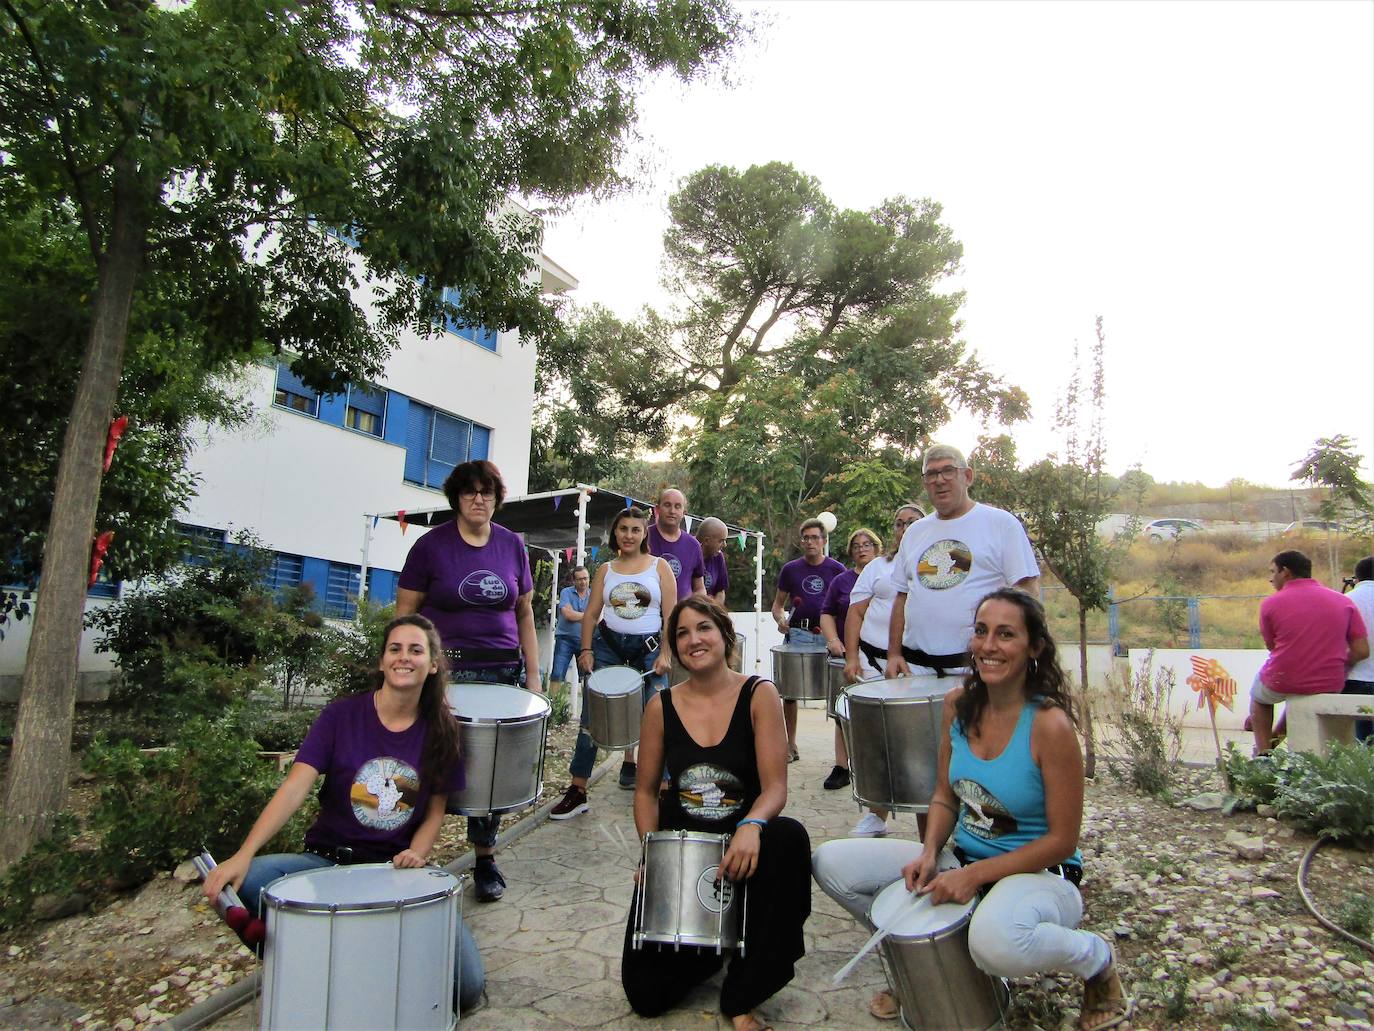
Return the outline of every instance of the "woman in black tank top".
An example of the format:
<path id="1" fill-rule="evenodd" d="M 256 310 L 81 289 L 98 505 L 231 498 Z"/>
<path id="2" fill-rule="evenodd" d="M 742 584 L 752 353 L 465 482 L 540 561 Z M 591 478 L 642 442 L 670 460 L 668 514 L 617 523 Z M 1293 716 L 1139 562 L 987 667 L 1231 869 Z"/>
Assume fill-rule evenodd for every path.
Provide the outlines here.
<path id="1" fill-rule="evenodd" d="M 721 989 L 721 1009 L 739 1031 L 757 1031 L 768 1026 L 751 1012 L 793 979 L 795 962 L 804 954 L 802 926 L 810 913 L 810 851 L 808 834 L 799 822 L 779 815 L 786 802 L 786 740 L 780 699 L 772 682 L 731 672 L 725 661 L 736 641 L 729 615 L 711 600 L 694 595 L 677 603 L 667 623 L 667 642 L 690 679 L 656 695 L 646 707 L 642 723 L 634 809 L 638 835 L 658 830 L 690 830 L 733 835 L 720 869 L 721 877 L 747 883 L 744 954 L 732 957 Z M 676 1006 L 696 984 L 715 973 L 723 960 L 712 950 L 646 944 L 641 950 L 632 947 L 636 902 L 632 902 L 622 958 L 622 983 L 633 1010 L 643 1016 L 656 1016 Z M 660 784 L 666 766 L 672 778 L 661 799 Z"/>

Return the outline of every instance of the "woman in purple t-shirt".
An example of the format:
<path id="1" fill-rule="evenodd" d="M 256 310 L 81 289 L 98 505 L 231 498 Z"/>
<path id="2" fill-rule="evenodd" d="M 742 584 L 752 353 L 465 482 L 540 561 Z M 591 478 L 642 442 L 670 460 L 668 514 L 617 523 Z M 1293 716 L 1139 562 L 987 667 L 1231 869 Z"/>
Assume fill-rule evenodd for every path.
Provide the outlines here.
<path id="1" fill-rule="evenodd" d="M 425 866 L 444 819 L 447 795 L 465 784 L 457 724 L 445 701 L 447 674 L 436 628 L 421 615 L 398 616 L 386 627 L 376 689 L 331 702 L 314 722 L 285 779 L 250 830 L 239 850 L 208 874 L 203 891 L 212 902 L 226 885 L 232 883 L 251 912 L 260 914 L 262 889 L 287 874 L 354 862 L 390 862 L 399 869 Z M 305 835 L 305 853 L 256 855 L 280 830 L 304 802 L 322 773 L 319 816 Z M 460 989 L 459 1008 L 468 1009 L 481 998 L 485 973 L 474 940 L 459 921 L 455 976 Z"/>
<path id="2" fill-rule="evenodd" d="M 442 486 L 457 518 L 428 531 L 410 549 L 398 581 L 396 612 L 417 612 L 431 619 L 440 633 L 452 681 L 506 684 L 541 692 L 538 651 L 532 604 L 532 577 L 524 544 L 517 534 L 491 521 L 505 498 L 505 487 L 497 466 L 485 460 L 459 464 Z M 503 897 L 505 882 L 494 861 L 500 815 L 467 817 L 468 837 L 478 858 L 474 870 L 475 894 L 478 902 L 491 902 Z"/>

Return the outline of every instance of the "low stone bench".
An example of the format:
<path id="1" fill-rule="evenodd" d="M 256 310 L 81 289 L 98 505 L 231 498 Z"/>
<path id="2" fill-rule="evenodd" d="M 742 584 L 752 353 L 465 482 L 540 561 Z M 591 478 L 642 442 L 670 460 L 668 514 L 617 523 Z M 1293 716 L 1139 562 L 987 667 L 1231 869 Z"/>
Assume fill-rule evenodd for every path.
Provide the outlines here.
<path id="1" fill-rule="evenodd" d="M 1355 741 L 1355 721 L 1361 719 L 1374 720 L 1374 695 L 1318 694 L 1292 697 L 1286 701 L 1287 745 L 1290 751 L 1304 751 L 1324 755 L 1330 742 L 1336 741 L 1352 745 Z"/>

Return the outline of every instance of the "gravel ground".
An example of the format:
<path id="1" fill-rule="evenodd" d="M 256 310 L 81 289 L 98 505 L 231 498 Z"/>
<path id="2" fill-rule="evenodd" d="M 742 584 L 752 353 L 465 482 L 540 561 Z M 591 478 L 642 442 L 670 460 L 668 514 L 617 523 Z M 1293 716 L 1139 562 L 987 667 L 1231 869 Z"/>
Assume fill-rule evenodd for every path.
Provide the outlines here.
<path id="1" fill-rule="evenodd" d="M 1295 883 L 1297 863 L 1312 837 L 1253 813 L 1230 818 L 1138 796 L 1105 774 L 1089 785 L 1082 843 L 1087 872 L 1083 887 L 1087 927 L 1114 929 L 1129 986 L 1139 1001 L 1135 1028 L 1371 1027 L 1374 1008 L 1374 957 L 1324 930 L 1303 907 Z M 0 939 L 0 1028 L 118 1028 L 124 1031 L 154 1025 L 247 974 L 252 961 L 201 898 L 196 887 L 164 874 L 134 893 L 80 915 L 45 923 Z M 1374 853 L 1329 847 L 1318 854 L 1308 882 L 1322 911 L 1334 918 L 1358 890 L 1374 897 Z M 1010 1027 L 1051 1029 L 1063 1026 L 1076 1009 L 1080 987 L 1069 978 L 1043 978 L 1017 982 Z M 548 796 L 563 786 L 575 727 L 551 729 L 545 781 Z M 449 820 L 435 856 L 446 863 L 465 851 L 462 820 Z M 1179 796 L 1218 787 L 1210 773 L 1189 773 Z"/>

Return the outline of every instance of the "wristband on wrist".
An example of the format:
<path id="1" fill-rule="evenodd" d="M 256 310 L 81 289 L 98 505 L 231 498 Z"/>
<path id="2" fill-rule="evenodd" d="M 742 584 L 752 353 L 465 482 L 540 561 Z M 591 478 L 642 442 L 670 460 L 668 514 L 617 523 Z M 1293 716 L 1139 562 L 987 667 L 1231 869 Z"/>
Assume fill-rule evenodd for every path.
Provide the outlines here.
<path id="1" fill-rule="evenodd" d="M 579 654 L 586 653 L 590 653 L 595 650 L 592 648 L 583 648 L 579 650 Z"/>
<path id="2" fill-rule="evenodd" d="M 749 817 L 741 820 L 737 824 L 737 830 L 751 824 L 758 826 L 761 832 L 766 826 L 768 821 L 766 819 Z"/>

